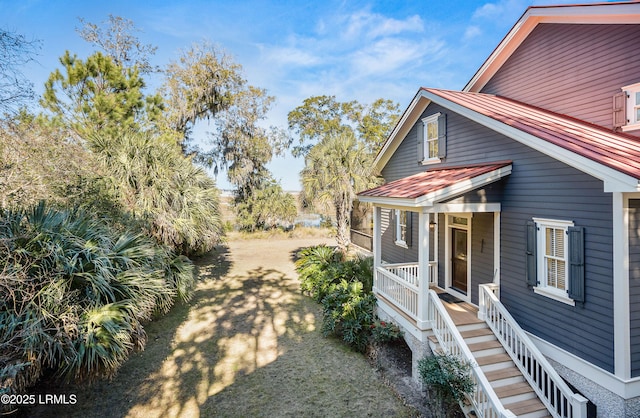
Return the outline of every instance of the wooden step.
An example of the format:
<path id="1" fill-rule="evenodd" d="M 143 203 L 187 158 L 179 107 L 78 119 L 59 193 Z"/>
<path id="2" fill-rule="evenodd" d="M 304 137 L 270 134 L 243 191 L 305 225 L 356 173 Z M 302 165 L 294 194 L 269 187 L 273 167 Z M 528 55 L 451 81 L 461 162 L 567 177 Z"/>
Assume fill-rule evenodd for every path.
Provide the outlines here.
<path id="1" fill-rule="evenodd" d="M 527 381 L 494 388 L 495 393 L 500 399 L 503 404 L 509 403 L 513 403 L 530 399 L 537 398 L 536 394 Z"/>
<path id="2" fill-rule="evenodd" d="M 479 355 L 496 354 L 503 353 L 504 349 L 501 343 L 496 339 L 485 341 L 474 343 L 468 344 L 469 350 L 475 355 L 473 356 Z"/>
<path id="3" fill-rule="evenodd" d="M 492 371 L 509 367 L 514 367 L 515 365 L 511 359 L 508 355 L 503 353 L 504 354 L 498 354 L 490 355 L 486 356 L 476 357 L 477 364 L 481 367 L 483 372 L 486 373 Z"/>
<path id="4" fill-rule="evenodd" d="M 510 384 L 517 383 L 525 380 L 520 371 L 516 366 L 490 371 L 484 372 L 485 376 L 494 388 L 505 385 Z"/>
<path id="5" fill-rule="evenodd" d="M 549 415 L 548 411 L 542 402 L 537 398 L 533 398 L 522 401 L 511 403 L 504 405 L 505 409 L 508 409 L 518 417 L 527 416 L 533 417 L 538 416 L 544 417 Z"/>
<path id="6" fill-rule="evenodd" d="M 485 328 L 481 328 L 464 331 L 460 331 L 461 335 L 467 344 L 471 344 L 473 343 L 491 340 L 496 338 L 492 331 L 487 327 Z"/>

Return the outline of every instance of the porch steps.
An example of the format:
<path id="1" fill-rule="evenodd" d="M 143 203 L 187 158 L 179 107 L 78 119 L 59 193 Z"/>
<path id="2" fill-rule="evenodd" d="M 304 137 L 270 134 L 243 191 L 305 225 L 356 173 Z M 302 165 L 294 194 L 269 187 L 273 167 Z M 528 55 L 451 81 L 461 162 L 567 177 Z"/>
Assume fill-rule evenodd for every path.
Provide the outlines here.
<path id="1" fill-rule="evenodd" d="M 475 359 L 503 405 L 517 416 L 525 418 L 535 418 L 550 417 L 549 412 L 511 359 L 493 333 L 483 321 L 477 323 L 460 325 L 459 330 Z"/>

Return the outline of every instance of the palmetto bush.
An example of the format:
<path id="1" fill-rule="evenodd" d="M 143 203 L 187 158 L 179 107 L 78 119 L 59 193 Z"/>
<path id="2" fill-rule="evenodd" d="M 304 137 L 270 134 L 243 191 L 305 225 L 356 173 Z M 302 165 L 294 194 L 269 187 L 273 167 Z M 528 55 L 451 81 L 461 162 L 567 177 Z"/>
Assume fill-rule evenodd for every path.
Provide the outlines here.
<path id="1" fill-rule="evenodd" d="M 0 324 L 0 392 L 17 392 L 34 383 L 45 370 L 55 370 L 59 376 L 91 379 L 112 375 L 133 350 L 144 346 L 146 336 L 142 324 L 156 313 L 168 311 L 177 297 L 188 300 L 193 283 L 192 264 L 183 257 L 178 257 L 148 237 L 126 231 L 117 232 L 93 216 L 78 210 L 56 210 L 41 203 L 28 210 L 5 210 L 0 213 Z"/>
<path id="2" fill-rule="evenodd" d="M 219 193 L 214 181 L 200 168 L 195 166 L 190 159 L 183 156 L 180 148 L 173 139 L 164 137 L 147 132 L 129 132 L 115 137 L 96 135 L 89 138 L 88 142 L 107 175 L 105 180 L 124 211 L 143 224 L 158 242 L 169 247 L 178 253 L 187 255 L 204 254 L 213 248 L 220 240 L 223 233 L 219 207 Z"/>

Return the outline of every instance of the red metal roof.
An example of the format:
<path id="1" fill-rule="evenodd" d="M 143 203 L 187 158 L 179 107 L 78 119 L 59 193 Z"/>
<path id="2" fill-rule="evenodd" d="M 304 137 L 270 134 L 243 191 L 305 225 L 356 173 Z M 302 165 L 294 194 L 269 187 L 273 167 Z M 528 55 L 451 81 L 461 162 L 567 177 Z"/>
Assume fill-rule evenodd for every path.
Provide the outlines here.
<path id="1" fill-rule="evenodd" d="M 422 89 L 426 91 L 478 113 L 583 156 L 591 160 L 636 178 L 640 180 L 640 140 L 636 137 L 622 133 L 618 133 L 593 124 L 503 97 L 480 93 L 464 92 L 427 88 Z"/>
<path id="2" fill-rule="evenodd" d="M 484 164 L 474 164 L 470 165 L 431 169 L 405 178 L 399 179 L 366 191 L 359 193 L 359 196 L 414 199 L 436 191 L 441 190 L 454 185 L 460 182 L 472 179 L 510 165 L 512 161 L 503 161 L 499 162 Z"/>

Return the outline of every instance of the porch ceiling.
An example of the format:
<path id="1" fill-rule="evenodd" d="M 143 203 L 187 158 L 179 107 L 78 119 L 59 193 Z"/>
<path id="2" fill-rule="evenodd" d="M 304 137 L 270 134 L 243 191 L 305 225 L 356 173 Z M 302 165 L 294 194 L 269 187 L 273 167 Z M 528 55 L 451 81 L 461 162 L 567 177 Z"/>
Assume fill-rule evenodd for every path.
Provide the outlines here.
<path id="1" fill-rule="evenodd" d="M 511 173 L 512 161 L 501 161 L 491 163 L 430 169 L 424 172 L 390 182 L 381 186 L 361 192 L 358 196 L 359 201 L 381 204 L 408 206 L 430 206 L 483 186 L 494 182 Z"/>

